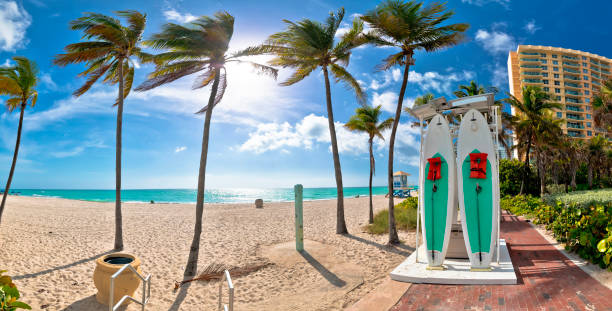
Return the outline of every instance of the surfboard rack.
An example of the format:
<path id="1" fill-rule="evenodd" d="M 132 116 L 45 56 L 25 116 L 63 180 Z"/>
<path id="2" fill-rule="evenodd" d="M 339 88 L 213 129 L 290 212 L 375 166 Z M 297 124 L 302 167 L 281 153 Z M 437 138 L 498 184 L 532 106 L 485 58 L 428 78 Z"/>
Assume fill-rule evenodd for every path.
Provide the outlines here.
<path id="1" fill-rule="evenodd" d="M 408 111 L 419 120 L 420 134 L 420 163 L 423 163 L 423 141 L 425 122 L 430 121 L 438 114 L 442 115 L 446 117 L 453 116 L 460 120 L 471 109 L 475 109 L 483 114 L 488 123 L 488 129 L 491 133 L 493 140 L 495 151 L 495 160 L 497 163 L 497 169 L 499 170 L 499 161 L 501 154 L 498 137 L 498 133 L 502 130 L 501 121 L 500 107 L 495 104 L 494 93 L 488 93 L 479 95 L 464 97 L 447 101 L 445 97 L 436 98 L 423 105 L 413 108 Z M 496 254 L 496 261 L 499 266 L 500 263 L 500 245 L 501 243 L 499 231 L 501 218 L 501 211 L 498 197 L 497 216 L 497 229 L 495 242 Z M 449 122 L 451 136 L 454 143 L 455 153 L 456 151 L 456 142 L 459 130 L 459 124 L 456 122 Z M 416 242 L 415 261 L 419 264 L 419 242 L 421 226 L 420 221 L 420 217 L 417 217 L 417 227 Z M 424 167 L 420 167 L 419 174 L 428 174 Z M 422 207 L 419 201 L 417 215 L 420 215 Z M 499 175 L 498 171 L 490 173 Z"/>

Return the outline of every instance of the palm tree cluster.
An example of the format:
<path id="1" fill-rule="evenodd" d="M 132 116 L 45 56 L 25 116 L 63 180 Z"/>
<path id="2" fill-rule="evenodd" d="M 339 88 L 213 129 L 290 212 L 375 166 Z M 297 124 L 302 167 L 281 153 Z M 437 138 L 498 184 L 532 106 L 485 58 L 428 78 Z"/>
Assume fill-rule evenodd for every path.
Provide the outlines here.
<path id="1" fill-rule="evenodd" d="M 410 66 L 415 65 L 415 53 L 419 51 L 432 52 L 461 43 L 469 24 L 446 24 L 455 13 L 443 4 L 435 3 L 427 5 L 417 1 L 388 0 L 353 21 L 350 29 L 337 36 L 345 15 L 344 8 L 333 12 L 322 22 L 305 19 L 296 22 L 285 20 L 286 29 L 271 35 L 263 44 L 238 51 L 228 51 L 234 31 L 234 17 L 226 12 L 219 12 L 211 16 L 202 16 L 185 24 L 166 23 L 160 31 L 147 39 L 142 38 L 147 20 L 147 15 L 134 10 L 118 11 L 112 16 L 95 13 L 87 13 L 70 23 L 71 29 L 82 33 L 82 41 L 66 45 L 64 53 L 56 55 L 52 63 L 59 66 L 85 64 L 85 69 L 78 75 L 85 78 L 84 84 L 73 92 L 74 96 L 83 96 L 98 82 L 117 86 L 117 97 L 111 105 L 117 108 L 116 126 L 115 201 L 115 250 L 124 249 L 123 238 L 121 204 L 123 111 L 125 102 L 133 87 L 135 73 L 139 63 L 152 63 L 156 67 L 135 90 L 141 93 L 194 74 L 193 90 L 210 87 L 210 98 L 197 113 L 204 114 L 202 145 L 198 177 L 194 234 L 184 275 L 191 276 L 196 275 L 202 227 L 207 157 L 213 109 L 222 101 L 227 86 L 226 65 L 230 63 L 249 63 L 258 73 L 277 78 L 278 68 L 289 68 L 293 73 L 279 85 L 288 86 L 298 83 L 315 71 L 321 70 L 324 81 L 327 114 L 337 190 L 337 234 L 348 233 L 344 217 L 343 183 L 333 111 L 330 75 L 336 83 L 341 83 L 354 93 L 359 104 L 355 115 L 345 125 L 348 130 L 367 133 L 370 155 L 370 223 L 373 217 L 371 190 L 374 167 L 373 143 L 376 137 L 383 139 L 383 132 L 390 129 L 388 166 L 390 243 L 399 243 L 393 212 L 393 185 L 392 181 L 395 140 L 407 84 Z M 383 71 L 399 65 L 403 77 L 394 117 L 381 121 L 381 107 L 372 107 L 367 104 L 367 97 L 358 82 L 347 69 L 353 49 L 363 45 L 389 47 L 393 52 L 375 69 Z M 5 102 L 10 112 L 18 107 L 20 114 L 18 133 L 12 164 L 0 208 L 0 221 L 13 175 L 19 149 L 25 107 L 35 105 L 37 97 L 36 87 L 38 80 L 36 64 L 24 57 L 14 57 L 15 66 L 0 67 L 0 95 L 10 96 Z M 249 61 L 248 56 L 271 55 L 272 59 L 265 64 Z M 159 52 L 156 54 L 145 52 L 145 48 Z M 368 24 L 369 30 L 364 32 L 364 23 Z"/>

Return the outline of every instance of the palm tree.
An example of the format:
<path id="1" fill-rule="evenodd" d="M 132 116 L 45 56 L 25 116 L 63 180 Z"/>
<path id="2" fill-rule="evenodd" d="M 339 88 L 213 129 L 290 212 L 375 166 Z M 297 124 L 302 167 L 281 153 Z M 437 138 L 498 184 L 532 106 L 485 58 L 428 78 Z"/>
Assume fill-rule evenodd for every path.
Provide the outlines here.
<path id="1" fill-rule="evenodd" d="M 344 202 L 342 177 L 332 105 L 331 90 L 329 75 L 330 70 L 337 83 L 341 82 L 348 88 L 354 91 L 359 101 L 363 103 L 365 99 L 365 95 L 356 79 L 344 68 L 348 66 L 352 49 L 363 43 L 358 39 L 363 29 L 363 23 L 358 20 L 354 20 L 351 28 L 336 42 L 335 36 L 346 12 L 342 8 L 335 12 L 331 12 L 324 23 L 306 19 L 296 22 L 284 20 L 287 27 L 284 31 L 271 35 L 263 45 L 257 48 L 260 53 L 268 53 L 276 56 L 270 61 L 270 65 L 296 69 L 286 81 L 281 83 L 282 86 L 289 86 L 301 81 L 318 68 L 322 70 L 325 82 L 327 116 L 330 135 L 337 190 L 337 219 L 336 234 L 348 234 L 344 217 Z"/>
<path id="2" fill-rule="evenodd" d="M 608 142 L 606 138 L 600 135 L 591 138 L 588 142 L 587 147 L 588 173 L 588 179 L 589 189 L 592 189 L 593 185 L 593 175 L 594 171 L 599 171 L 600 167 L 602 167 L 607 158 L 606 150 Z"/>
<path id="3" fill-rule="evenodd" d="M 369 147 L 370 163 L 369 186 L 369 224 L 373 223 L 373 217 L 372 184 L 373 175 L 375 174 L 375 159 L 373 153 L 373 142 L 375 137 L 385 140 L 381 133 L 385 130 L 389 129 L 393 123 L 393 119 L 389 118 L 384 121 L 380 122 L 379 121 L 381 113 L 381 105 L 376 107 L 366 106 L 355 109 L 355 113 L 344 126 L 351 131 L 367 133 L 369 137 L 368 141 Z"/>
<path id="4" fill-rule="evenodd" d="M 522 90 L 522 100 L 510 94 L 504 101 L 514 107 L 519 112 L 513 122 L 512 129 L 517 136 L 517 147 L 525 157 L 525 169 L 521 185 L 520 194 L 524 193 L 526 182 L 527 182 L 530 159 L 530 153 L 540 131 L 544 131 L 546 127 L 540 125 L 546 113 L 555 108 L 561 108 L 560 104 L 551 101 L 551 96 L 540 88 L 535 86 L 525 86 Z"/>
<path id="5" fill-rule="evenodd" d="M 395 66 L 403 66 L 403 78 L 389 143 L 388 175 L 389 207 L 389 244 L 399 244 L 394 215 L 393 180 L 393 164 L 395 137 L 400 119 L 410 66 L 415 64 L 414 53 L 418 50 L 423 50 L 431 52 L 456 45 L 462 41 L 464 32 L 469 28 L 469 24 L 452 24 L 443 26 L 442 24 L 454 15 L 454 11 L 447 11 L 445 4 L 435 3 L 425 6 L 420 2 L 415 1 L 387 0 L 361 17 L 366 22 L 370 25 L 371 29 L 365 36 L 368 42 L 377 46 L 390 47 L 400 50 L 390 55 L 378 66 L 378 70 L 387 70 Z"/>
<path id="6" fill-rule="evenodd" d="M 534 146 L 536 157 L 536 166 L 538 170 L 538 175 L 540 179 L 540 194 L 543 195 L 547 192 L 546 187 L 546 177 L 547 167 L 549 167 L 553 159 L 553 154 L 559 147 L 560 143 L 560 139 L 563 135 L 560 124 L 563 120 L 554 120 L 551 116 L 545 115 L 536 123 L 536 129 L 534 132 Z"/>
<path id="7" fill-rule="evenodd" d="M 82 17 L 70 22 L 71 29 L 84 31 L 82 38 L 90 41 L 81 42 L 70 44 L 65 47 L 66 53 L 57 55 L 54 60 L 55 64 L 61 66 L 78 63 L 86 63 L 87 69 L 78 75 L 88 77 L 85 83 L 72 94 L 77 97 L 84 94 L 104 75 L 103 82 L 110 84 L 118 84 L 118 94 L 114 106 L 117 106 L 116 145 L 116 189 L 115 212 L 115 236 L 114 249 L 123 250 L 123 244 L 121 202 L 121 164 L 122 142 L 122 129 L 124 100 L 131 91 L 134 75 L 134 59 L 144 62 L 150 59 L 150 55 L 141 51 L 139 45 L 146 22 L 146 15 L 136 11 L 116 11 L 116 15 L 127 20 L 128 26 L 122 25 L 120 21 L 112 17 L 96 13 L 87 13 Z"/>
<path id="8" fill-rule="evenodd" d="M 12 162 L 7 181 L 0 206 L 0 224 L 2 218 L 7 196 L 9 191 L 15 168 L 20 144 L 23 120 L 25 108 L 28 104 L 33 107 L 36 103 L 38 94 L 35 88 L 38 82 L 38 70 L 35 63 L 24 57 L 15 56 L 13 59 L 17 65 L 9 67 L 0 67 L 0 95 L 7 95 L 11 97 L 5 102 L 10 113 L 15 109 L 19 107 L 20 113 L 16 143 Z"/>
<path id="9" fill-rule="evenodd" d="M 594 113 L 593 117 L 596 125 L 608 131 L 612 131 L 612 79 L 604 82 L 603 84 L 593 99 Z"/>
<path id="10" fill-rule="evenodd" d="M 421 106 L 426 104 L 430 101 L 434 99 L 434 94 L 430 92 L 428 92 L 428 93 L 416 98 L 414 102 L 413 107 L 416 107 Z M 411 108 L 406 107 L 404 111 L 409 112 L 409 109 Z"/>
<path id="11" fill-rule="evenodd" d="M 493 87 L 490 87 L 486 88 L 480 85 L 476 82 L 472 80 L 469 85 L 460 85 L 458 90 L 453 92 L 454 95 L 459 98 L 463 97 L 472 96 L 488 93 L 496 93 L 498 92 L 497 88 Z"/>
<path id="12" fill-rule="evenodd" d="M 234 17 L 226 12 L 216 12 L 214 17 L 202 16 L 192 22 L 181 25 L 170 23 L 164 25 L 161 32 L 152 36 L 150 40 L 145 41 L 145 45 L 155 49 L 160 49 L 165 51 L 151 58 L 156 64 L 155 71 L 149 75 L 149 79 L 136 88 L 137 91 L 146 91 L 171 82 L 183 77 L 199 73 L 193 85 L 193 89 L 198 89 L 211 85 L 211 91 L 207 105 L 196 113 L 205 113 L 198 181 L 194 234 L 184 275 L 186 277 L 195 275 L 197 271 L 204 204 L 204 198 L 207 156 L 210 132 L 210 126 L 213 108 L 222 100 L 227 84 L 226 64 L 234 62 L 239 63 L 244 62 L 250 64 L 261 73 L 269 74 L 276 79 L 277 70 L 271 67 L 240 59 L 253 54 L 252 48 L 228 54 L 228 47 L 233 35 L 234 27 Z"/>

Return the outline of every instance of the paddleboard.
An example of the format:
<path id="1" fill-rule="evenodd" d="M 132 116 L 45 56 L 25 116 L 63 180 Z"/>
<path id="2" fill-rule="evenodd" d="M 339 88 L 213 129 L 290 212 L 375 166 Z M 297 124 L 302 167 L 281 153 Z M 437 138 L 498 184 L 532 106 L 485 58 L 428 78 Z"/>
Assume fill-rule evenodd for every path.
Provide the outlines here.
<path id="1" fill-rule="evenodd" d="M 489 268 L 496 243 L 498 223 L 499 190 L 497 160 L 491 132 L 484 116 L 474 108 L 463 115 L 459 130 L 457 145 L 457 162 L 458 196 L 463 234 L 472 269 L 484 269 Z"/>
<path id="2" fill-rule="evenodd" d="M 450 238 L 451 227 L 456 218 L 457 205 L 456 192 L 456 167 L 455 156 L 448 123 L 445 117 L 437 113 L 431 120 L 427 127 L 423 142 L 421 156 L 421 170 L 419 184 L 419 201 L 421 213 L 422 231 L 429 267 L 438 267 L 442 265 L 447 251 Z"/>

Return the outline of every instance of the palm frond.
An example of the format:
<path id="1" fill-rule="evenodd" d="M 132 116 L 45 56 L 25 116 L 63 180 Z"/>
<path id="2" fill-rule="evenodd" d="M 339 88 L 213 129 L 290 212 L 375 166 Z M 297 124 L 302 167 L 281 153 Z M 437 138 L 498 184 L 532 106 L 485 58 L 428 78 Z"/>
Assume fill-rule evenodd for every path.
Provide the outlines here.
<path id="1" fill-rule="evenodd" d="M 330 69 L 335 78 L 336 82 L 340 82 L 344 84 L 346 88 L 354 91 L 357 98 L 360 103 L 365 103 L 366 96 L 357 80 L 343 67 L 339 65 L 335 64 L 330 64 Z"/>

